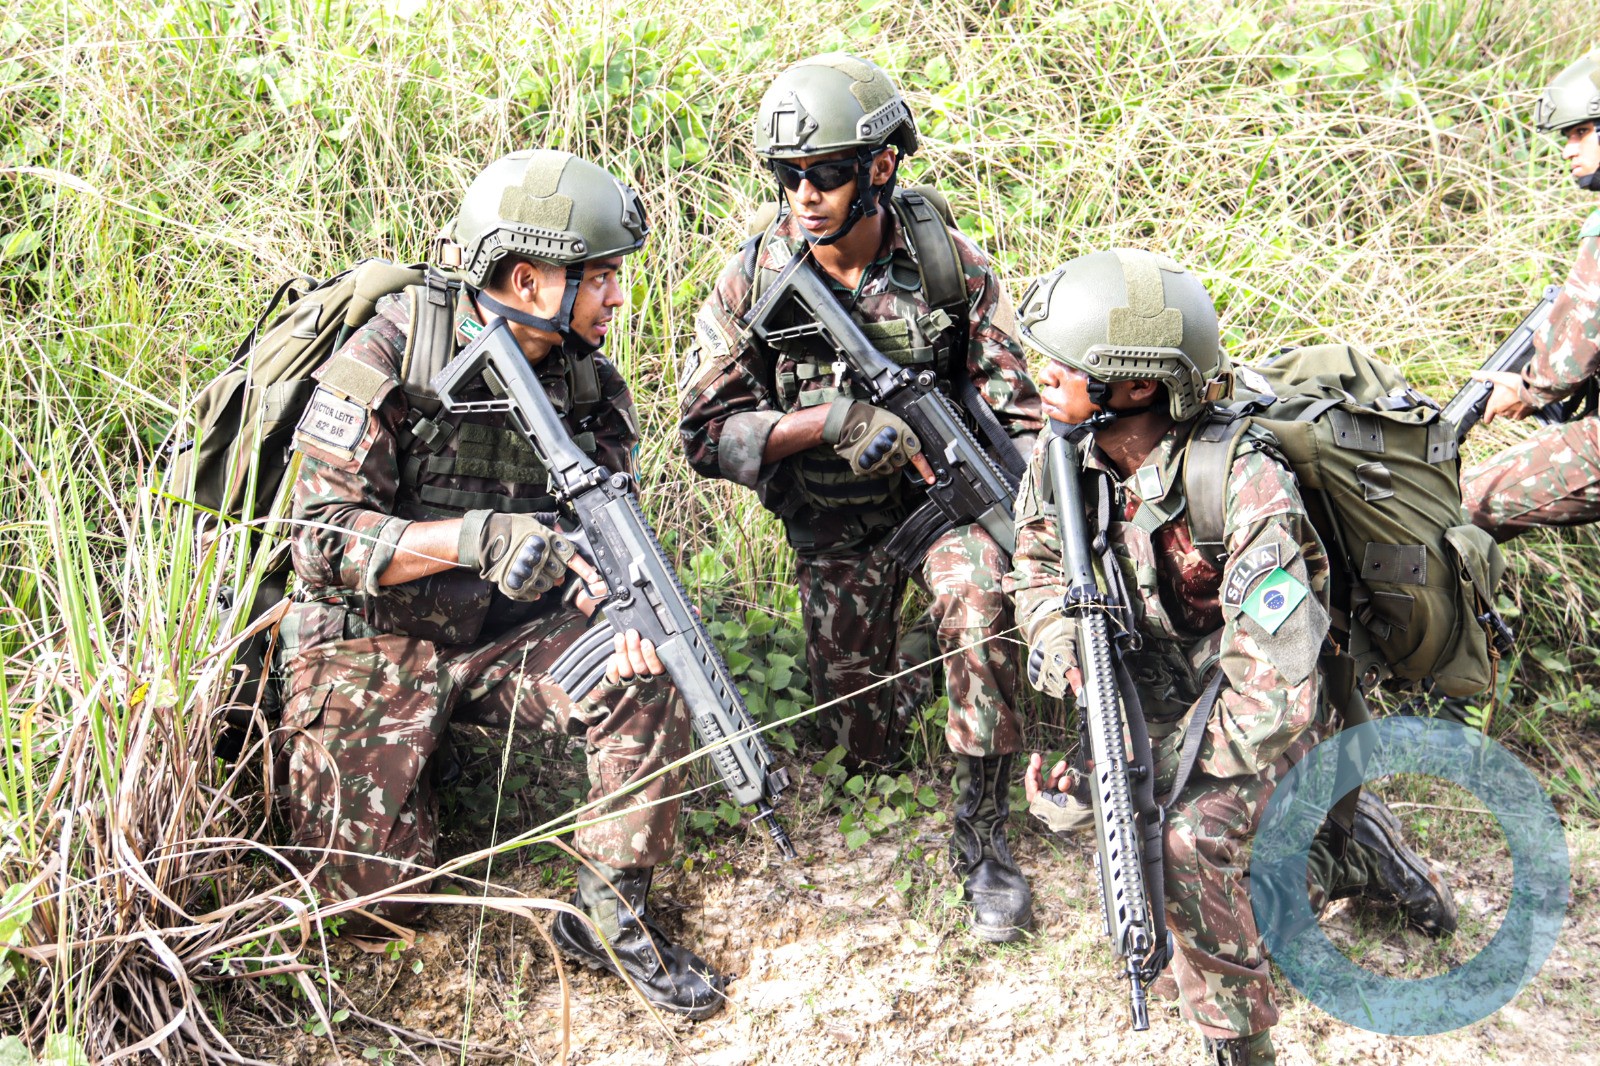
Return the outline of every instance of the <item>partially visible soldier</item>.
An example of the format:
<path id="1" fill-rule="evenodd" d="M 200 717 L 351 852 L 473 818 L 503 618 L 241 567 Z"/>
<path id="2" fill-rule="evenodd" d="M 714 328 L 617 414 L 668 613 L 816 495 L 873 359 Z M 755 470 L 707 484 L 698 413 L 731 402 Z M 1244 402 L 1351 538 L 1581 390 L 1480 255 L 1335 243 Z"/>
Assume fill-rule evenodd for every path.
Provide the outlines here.
<path id="1" fill-rule="evenodd" d="M 300 468 L 293 486 L 295 601 L 282 627 L 283 671 L 287 681 L 278 774 L 294 854 L 319 890 L 335 900 L 380 890 L 434 868 L 438 833 L 434 759 L 452 722 L 583 736 L 589 754 L 590 800 L 602 799 L 669 766 L 692 749 L 689 718 L 650 643 L 633 631 L 619 638 L 605 682 L 575 702 L 547 677 L 547 669 L 590 624 L 584 614 L 557 601 L 569 567 L 602 596 L 598 575 L 555 529 L 545 469 L 504 413 L 444 414 L 407 388 L 409 361 L 429 343 L 443 343 L 447 360 L 496 316 L 503 317 L 581 446 L 612 470 L 631 472 L 637 424 L 628 387 L 599 350 L 624 299 L 617 278 L 624 256 L 642 247 L 647 229 L 639 196 L 599 167 L 562 151 L 524 151 L 500 158 L 475 179 L 438 250 L 461 285 L 453 290 L 443 278 L 378 302 L 374 317 L 315 374 L 320 384 L 295 436 Z M 573 844 L 585 858 L 574 903 L 593 920 L 646 996 L 661 1008 L 698 1019 L 721 1007 L 723 980 L 702 959 L 672 942 L 651 920 L 645 902 L 653 869 L 673 848 L 684 772 L 680 767 L 595 812 L 616 818 L 576 829 Z M 586 923 L 562 913 L 551 930 L 561 951 L 595 968 L 617 968 Z M 381 918 L 404 918 L 414 907 L 380 903 Z M 593 611 L 595 599 L 579 595 L 579 608 Z"/>
<path id="2" fill-rule="evenodd" d="M 1000 578 L 1010 564 L 1000 547 L 976 523 L 956 528 L 936 539 L 917 568 L 904 567 L 885 554 L 884 544 L 928 497 L 901 468 L 927 466 L 915 438 L 895 415 L 861 400 L 865 394 L 822 345 L 802 338 L 775 350 L 752 337 L 745 320 L 760 293 L 797 254 L 809 255 L 869 337 L 896 362 L 930 368 L 953 395 L 967 394 L 998 459 L 1004 449 L 1027 455 L 1040 424 L 1038 396 L 1010 330 L 1012 310 L 986 255 L 967 238 L 939 223 L 928 200 L 894 195 L 902 161 L 919 147 L 914 117 L 883 70 L 850 54 L 830 53 L 802 61 L 781 73 L 760 101 L 755 147 L 779 184 L 782 209 L 775 224 L 730 260 L 696 319 L 696 339 L 679 374 L 682 437 L 689 461 L 697 473 L 746 485 L 782 520 L 797 561 L 813 696 L 820 702 L 848 695 L 829 717 L 836 737 L 857 766 L 889 765 L 897 758 L 892 685 L 902 598 L 911 579 L 928 590 L 939 651 L 947 653 L 948 742 L 958 761 L 952 860 L 963 881 L 976 935 L 989 940 L 1015 940 L 1031 923 L 1031 893 L 1006 844 L 1007 790 L 1023 734 L 1013 704 L 1016 679 L 1008 643 L 989 639 L 1012 628 Z M 963 277 L 954 279 L 954 304 L 938 307 L 919 268 L 934 249 L 912 247 L 931 219 L 933 239 L 952 244 Z"/>
<path id="3" fill-rule="evenodd" d="M 1225 560 L 1218 570 L 1196 550 L 1190 531 L 1181 472 L 1188 443 L 1206 411 L 1208 393 L 1228 377 L 1211 298 L 1197 279 L 1166 256 L 1119 249 L 1077 258 L 1036 282 L 1021 305 L 1019 334 L 1024 344 L 1048 359 L 1038 375 L 1044 411 L 1056 432 L 1089 423 L 1094 431 L 1079 448 L 1086 468 L 1106 473 L 1114 490 L 1108 539 L 1121 565 L 1143 644 L 1132 668 L 1155 750 L 1158 796 L 1172 790 L 1187 725 L 1196 713 L 1206 717 L 1196 768 L 1166 813 L 1164 882 L 1168 923 L 1180 950 L 1173 963 L 1183 1013 L 1205 1036 L 1205 1063 L 1247 1066 L 1275 1061 L 1269 1029 L 1277 1019 L 1269 966 L 1250 906 L 1245 855 L 1269 797 L 1288 769 L 1339 724 L 1335 696 L 1325 683 L 1321 658 L 1329 625 L 1329 561 L 1291 472 L 1262 431 L 1247 429 L 1223 491 Z M 1400 839 L 1400 826 L 1374 795 L 1361 794 L 1349 836 L 1328 823 L 1309 859 L 1315 910 L 1332 898 L 1360 895 L 1399 905 L 1413 924 L 1434 935 L 1455 929 L 1456 910 L 1448 889 Z M 1028 680 L 1054 698 L 1081 684 L 1070 622 L 1061 612 L 1065 587 L 1055 506 L 1044 494 L 1043 447 L 1036 450 L 1018 494 L 1015 568 L 1006 580 L 1029 645 Z M 1057 831 L 1093 827 L 1086 794 L 1064 764 L 1048 771 L 1034 754 L 1025 777 L 1031 810 Z M 1215 672 L 1222 671 L 1214 705 L 1204 701 Z M 1253 595 L 1270 581 L 1275 597 Z"/>
<path id="4" fill-rule="evenodd" d="M 1563 425 L 1546 427 L 1462 476 L 1463 500 L 1472 521 L 1502 542 L 1536 527 L 1581 525 L 1600 520 L 1600 419 L 1592 414 Z M 1549 403 L 1595 388 L 1600 369 L 1600 209 L 1595 209 L 1580 229 L 1577 259 L 1543 329 L 1534 338 L 1535 354 L 1521 374 L 1478 372 L 1472 376 L 1495 383 L 1482 421 L 1491 422 L 1497 417 L 1524 418 Z M 1600 192 L 1600 53 L 1591 53 L 1564 69 L 1548 87 L 1533 111 L 1536 129 L 1565 139 L 1562 153 L 1579 188 Z"/>

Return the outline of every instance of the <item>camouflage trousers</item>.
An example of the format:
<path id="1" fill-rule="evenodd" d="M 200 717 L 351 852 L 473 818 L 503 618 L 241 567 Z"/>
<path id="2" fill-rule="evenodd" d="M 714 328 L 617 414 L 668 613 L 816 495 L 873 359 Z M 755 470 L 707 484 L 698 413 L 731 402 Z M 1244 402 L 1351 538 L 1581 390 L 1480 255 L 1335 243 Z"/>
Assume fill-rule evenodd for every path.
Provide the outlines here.
<path id="1" fill-rule="evenodd" d="M 1022 750 L 1021 725 L 1012 703 L 1017 680 L 1011 639 L 983 639 L 1013 628 L 1010 604 L 1001 587 L 1001 576 L 1010 568 L 1007 556 L 982 528 L 974 524 L 953 529 L 932 544 L 918 574 L 911 574 L 878 549 L 850 555 L 800 556 L 796 567 L 807 638 L 807 659 L 813 698 L 819 704 L 843 696 L 847 697 L 822 713 L 821 727 L 858 760 L 885 762 L 898 727 L 894 719 L 895 685 L 884 681 L 896 673 L 901 607 L 908 581 L 914 579 L 930 596 L 929 612 L 939 653 L 957 652 L 943 661 L 949 704 L 947 739 L 952 753 L 973 756 L 1009 754 Z"/>
<path id="2" fill-rule="evenodd" d="M 1169 927 L 1180 949 L 1173 965 L 1183 1014 L 1206 1035 L 1221 1038 L 1258 1033 L 1273 1025 L 1278 1017 L 1267 954 L 1255 923 L 1249 893 L 1250 845 L 1267 803 L 1281 778 L 1319 741 L 1327 726 L 1313 725 L 1259 776 L 1221 779 L 1196 772 L 1169 813 L 1164 835 L 1164 880 Z M 1333 871 L 1318 868 L 1326 864 L 1315 859 L 1309 863 L 1312 913 L 1320 913 L 1328 899 L 1323 884 Z M 1171 777 L 1174 767 L 1162 766 L 1162 777 Z"/>
<path id="3" fill-rule="evenodd" d="M 437 865 L 438 805 L 429 764 L 451 721 L 512 729 L 526 736 L 537 729 L 585 738 L 592 801 L 601 799 L 685 756 L 691 749 L 691 728 L 684 703 L 666 679 L 599 687 L 576 704 L 545 675 L 555 660 L 591 623 L 580 615 L 565 612 L 523 624 L 490 643 L 457 647 L 393 634 L 332 641 L 303 650 L 284 663 L 288 686 L 277 746 L 275 777 L 279 802 L 291 828 L 291 856 L 327 897 L 346 898 L 393 886 Z M 620 809 L 620 816 L 575 830 L 572 841 L 580 853 L 616 868 L 653 866 L 668 856 L 674 843 L 680 801 L 663 799 L 681 792 L 687 768 L 679 768 L 584 816 L 586 821 Z M 386 917 L 403 917 L 411 907 L 378 907 Z"/>
<path id="4" fill-rule="evenodd" d="M 1583 525 L 1600 520 L 1600 417 L 1585 417 L 1563 425 L 1544 427 L 1528 438 L 1462 475 L 1463 503 L 1472 522 L 1503 542 L 1538 527 Z"/>

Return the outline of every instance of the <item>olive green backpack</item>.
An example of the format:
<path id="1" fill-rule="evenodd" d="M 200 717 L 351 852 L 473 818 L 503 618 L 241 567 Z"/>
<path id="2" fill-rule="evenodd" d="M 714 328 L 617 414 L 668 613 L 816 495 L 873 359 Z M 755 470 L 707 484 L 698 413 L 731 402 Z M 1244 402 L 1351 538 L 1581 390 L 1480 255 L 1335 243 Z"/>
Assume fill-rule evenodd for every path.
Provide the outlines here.
<path id="1" fill-rule="evenodd" d="M 1216 564 L 1223 549 L 1223 488 L 1242 434 L 1248 429 L 1267 432 L 1293 469 L 1333 566 L 1334 628 L 1363 688 L 1391 675 L 1410 680 L 1429 678 L 1448 696 L 1477 694 L 1492 682 L 1491 629 L 1501 651 L 1509 634 L 1492 608 L 1504 563 L 1490 534 L 1468 523 L 1462 508 L 1453 426 L 1441 419 L 1438 405 L 1410 386 L 1394 368 L 1339 344 L 1290 349 L 1263 366 L 1236 365 L 1234 400 L 1215 406 L 1193 435 L 1185 461 L 1185 487 L 1195 548 Z"/>
<path id="2" fill-rule="evenodd" d="M 200 524 L 209 533 L 231 522 L 249 523 L 243 557 L 262 575 L 249 602 L 226 603 L 225 633 L 233 637 L 245 632 L 284 598 L 289 567 L 286 536 L 271 523 L 287 514 L 291 437 L 318 382 L 310 376 L 370 318 L 380 298 L 403 290 L 409 295 L 412 327 L 404 361 L 405 388 L 414 406 L 428 404 L 427 382 L 453 354 L 455 285 L 421 264 L 406 266 L 374 258 L 323 281 L 297 276 L 280 286 L 238 348 L 229 366 L 201 390 L 191 410 L 195 436 L 177 448 L 167 474 L 168 491 L 205 511 Z M 244 643 L 235 656 L 236 684 L 230 701 L 245 718 L 258 699 L 270 705 L 274 694 L 260 689 L 269 636 L 263 631 Z"/>

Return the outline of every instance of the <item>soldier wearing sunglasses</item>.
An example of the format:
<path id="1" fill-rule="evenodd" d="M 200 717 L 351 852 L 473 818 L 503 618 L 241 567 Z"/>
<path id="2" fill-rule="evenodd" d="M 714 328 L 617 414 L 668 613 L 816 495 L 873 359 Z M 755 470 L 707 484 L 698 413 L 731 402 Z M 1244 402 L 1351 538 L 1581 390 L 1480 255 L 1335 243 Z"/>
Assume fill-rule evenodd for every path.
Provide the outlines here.
<path id="1" fill-rule="evenodd" d="M 930 471 L 914 436 L 894 414 L 863 401 L 866 393 L 813 337 L 768 346 L 744 328 L 749 310 L 795 256 L 809 256 L 875 346 L 895 361 L 932 372 L 972 412 L 998 463 L 1020 469 L 1042 424 L 1039 397 L 1014 338 L 1012 308 L 984 253 L 941 219 L 929 194 L 895 190 L 901 162 L 918 149 L 917 127 L 901 94 L 881 68 L 853 56 L 833 52 L 800 62 L 782 73 L 763 96 L 756 125 L 756 149 L 776 179 L 780 204 L 774 221 L 731 259 L 696 318 L 696 336 L 678 375 L 682 436 L 690 463 L 700 474 L 746 485 L 781 519 L 796 556 L 814 700 L 845 699 L 824 713 L 825 743 L 842 745 L 853 768 L 889 767 L 899 759 L 902 730 L 894 712 L 894 684 L 902 599 L 911 580 L 928 592 L 950 700 L 947 739 L 956 762 L 952 858 L 979 938 L 1012 941 L 1031 925 L 1031 893 L 1007 846 L 1008 788 L 1023 735 L 1014 706 L 1016 679 L 1009 643 L 993 638 L 1014 628 L 1000 576 L 1010 567 L 1006 553 L 977 525 L 958 526 L 937 539 L 915 567 L 891 560 L 881 547 L 926 499 L 922 476 Z"/>

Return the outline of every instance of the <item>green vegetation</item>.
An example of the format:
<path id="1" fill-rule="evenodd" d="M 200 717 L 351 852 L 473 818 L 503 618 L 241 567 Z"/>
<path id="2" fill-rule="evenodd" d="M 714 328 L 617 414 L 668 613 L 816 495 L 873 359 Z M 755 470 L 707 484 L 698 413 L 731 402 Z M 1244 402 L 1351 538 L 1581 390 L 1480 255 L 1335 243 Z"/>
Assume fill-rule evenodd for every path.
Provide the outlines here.
<path id="1" fill-rule="evenodd" d="M 0 1026 L 54 1061 L 95 1061 L 142 1041 L 216 1059 L 229 1045 L 223 1003 L 262 983 L 226 979 L 241 952 L 307 997 L 299 1024 L 337 1028 L 331 977 L 305 973 L 296 889 L 260 804 L 261 752 L 227 772 L 211 756 L 230 647 L 213 604 L 247 579 L 236 531 L 199 543 L 189 510 L 150 490 L 160 448 L 183 435 L 186 404 L 225 362 L 267 294 L 293 272 L 325 275 L 362 256 L 419 260 L 470 175 L 495 155 L 530 144 L 573 149 L 627 177 L 645 196 L 654 233 L 629 270 L 633 317 L 610 347 L 641 403 L 646 498 L 769 722 L 806 703 L 787 548 L 750 493 L 693 477 L 677 454 L 674 376 L 698 302 L 771 185 L 752 168 L 746 128 L 765 82 L 788 61 L 831 46 L 867 52 L 902 82 L 926 143 L 908 170 L 950 193 L 963 227 L 993 252 L 1015 297 L 1030 276 L 1092 248 L 1129 243 L 1168 251 L 1198 270 L 1216 296 L 1233 353 L 1248 358 L 1307 341 L 1346 340 L 1394 362 L 1436 396 L 1446 395 L 1567 264 L 1586 203 L 1526 122 L 1536 86 L 1589 43 L 1584 12 L 1545 0 L 1312 2 L 1254 15 L 1217 2 L 826 0 L 800 9 L 738 3 L 425 4 L 417 0 L 177 0 L 159 6 L 25 0 L 0 16 L 0 730 Z M 1506 674 L 1491 724 L 1557 765 L 1558 788 L 1593 797 L 1594 777 L 1574 753 L 1576 728 L 1596 723 L 1596 543 L 1589 538 L 1541 536 L 1521 546 L 1507 597 L 1528 649 Z M 920 774 L 851 785 L 828 773 L 847 831 L 876 837 L 927 806 Z M 1482 457 L 1518 432 L 1495 427 L 1470 447 Z M 695 831 L 725 833 L 713 799 Z M 273 997 L 258 991 L 253 1010 L 282 1018 Z"/>

